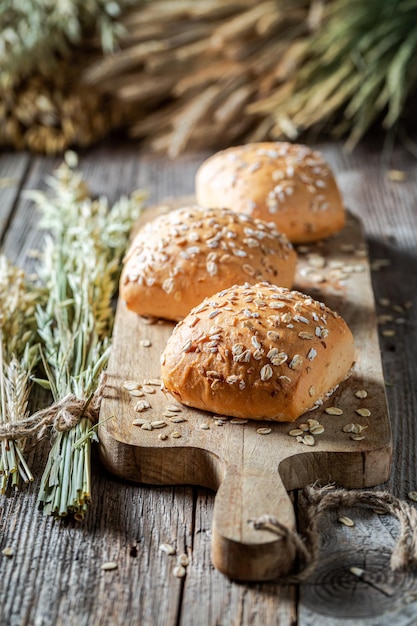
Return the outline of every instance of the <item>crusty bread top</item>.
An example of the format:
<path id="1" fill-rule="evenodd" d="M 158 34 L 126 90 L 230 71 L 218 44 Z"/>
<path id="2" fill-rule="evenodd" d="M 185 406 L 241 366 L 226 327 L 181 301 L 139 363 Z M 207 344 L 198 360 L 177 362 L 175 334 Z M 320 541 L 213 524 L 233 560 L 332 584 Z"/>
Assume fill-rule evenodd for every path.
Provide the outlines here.
<path id="1" fill-rule="evenodd" d="M 345 223 L 345 211 L 341 195 L 332 172 L 321 153 L 304 145 L 284 142 L 262 142 L 233 147 L 217 152 L 202 163 L 196 174 L 196 197 L 199 204 L 207 206 L 225 206 L 261 219 L 274 221 L 281 232 L 285 232 L 292 242 L 304 242 L 326 237 L 342 229 Z"/>
<path id="2" fill-rule="evenodd" d="M 323 304 L 304 294 L 284 289 L 265 283 L 235 286 L 206 299 L 175 327 L 163 354 L 161 374 L 164 385 L 180 402 L 201 409 L 231 416 L 282 421 L 292 421 L 304 412 L 319 404 L 345 378 L 353 363 L 354 345 L 352 334 L 342 318 Z"/>
<path id="3" fill-rule="evenodd" d="M 296 262 L 296 253 L 285 235 L 278 233 L 276 226 L 227 209 L 214 209 L 192 206 L 181 208 L 162 215 L 149 222 L 138 232 L 127 253 L 120 283 L 120 295 L 130 309 L 140 314 L 177 320 L 182 318 L 205 297 L 238 282 L 267 280 L 280 286 L 291 287 L 294 279 Z"/>

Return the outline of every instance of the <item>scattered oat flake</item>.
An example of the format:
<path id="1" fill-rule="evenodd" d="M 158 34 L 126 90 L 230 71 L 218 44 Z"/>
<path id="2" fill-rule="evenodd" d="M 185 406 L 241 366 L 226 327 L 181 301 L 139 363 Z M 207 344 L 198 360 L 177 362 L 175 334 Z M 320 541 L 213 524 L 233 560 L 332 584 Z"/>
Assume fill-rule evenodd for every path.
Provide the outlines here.
<path id="1" fill-rule="evenodd" d="M 207 423 L 204 423 L 200 424 L 200 429 L 205 430 L 209 430 L 210 427 L 209 426 Z"/>
<path id="2" fill-rule="evenodd" d="M 117 563 L 113 561 L 102 563 L 101 570 L 105 571 L 109 571 L 117 569 L 118 567 Z"/>
<path id="3" fill-rule="evenodd" d="M 129 380 L 128 380 L 123 383 L 123 388 L 129 391 L 132 391 L 137 389 L 141 386 L 140 385 L 137 381 Z"/>
<path id="4" fill-rule="evenodd" d="M 179 406 L 174 404 L 170 404 L 165 408 L 169 411 L 174 412 L 182 412 L 182 408 Z"/>
<path id="5" fill-rule="evenodd" d="M 150 422 L 146 422 L 142 424 L 141 427 L 142 430 L 147 430 L 149 431 L 153 429 L 151 424 Z"/>
<path id="6" fill-rule="evenodd" d="M 143 347 L 150 347 L 152 344 L 150 340 L 148 339 L 143 339 L 140 341 L 140 345 Z"/>
<path id="7" fill-rule="evenodd" d="M 163 552 L 169 555 L 174 555 L 176 552 L 175 548 L 171 545 L 167 543 L 161 543 L 159 547 L 159 551 Z"/>
<path id="8" fill-rule="evenodd" d="M 179 416 L 174 416 L 170 421 L 175 424 L 182 423 L 187 421 L 186 418 Z"/>
<path id="9" fill-rule="evenodd" d="M 150 403 L 146 400 L 141 400 L 137 402 L 134 408 L 135 411 L 138 412 L 142 412 L 147 410 L 151 408 L 151 407 Z"/>
<path id="10" fill-rule="evenodd" d="M 365 430 L 369 427 L 366 425 L 362 425 L 358 423 L 355 423 L 354 425 L 353 432 L 356 434 L 358 434 L 363 433 L 361 432 Z"/>
<path id="11" fill-rule="evenodd" d="M 350 573 L 359 578 L 362 578 L 365 572 L 365 570 L 361 568 L 353 566 L 349 568 Z"/>
<path id="12" fill-rule="evenodd" d="M 343 414 L 343 410 L 341 408 L 332 406 L 333 407 L 328 407 L 325 409 L 325 413 L 331 415 L 341 415 Z"/>
<path id="13" fill-rule="evenodd" d="M 162 441 L 163 441 L 167 440 L 168 436 L 166 433 L 162 433 L 158 435 L 158 438 Z"/>
<path id="14" fill-rule="evenodd" d="M 356 413 L 362 417 L 368 417 L 371 415 L 371 411 L 369 409 L 365 408 L 359 408 L 355 410 Z"/>
<path id="15" fill-rule="evenodd" d="M 346 516 L 340 516 L 338 519 L 339 522 L 346 526 L 351 527 L 355 526 L 355 522 L 350 518 Z"/>
<path id="16" fill-rule="evenodd" d="M 181 566 L 186 567 L 188 566 L 190 561 L 188 555 L 184 553 L 185 554 L 181 554 L 178 559 L 178 562 Z"/>
<path id="17" fill-rule="evenodd" d="M 248 419 L 238 418 L 232 418 L 230 421 L 230 423 L 234 424 L 241 425 L 248 423 L 249 420 Z"/>
<path id="18" fill-rule="evenodd" d="M 324 426 L 320 424 L 317 425 L 310 428 L 310 433 L 313 435 L 318 435 L 323 433 L 324 431 Z"/>
<path id="19" fill-rule="evenodd" d="M 178 578 L 182 578 L 185 577 L 186 573 L 186 569 L 181 565 L 179 565 L 173 568 L 173 575 Z"/>
<path id="20" fill-rule="evenodd" d="M 272 432 L 272 429 L 267 427 L 261 427 L 263 428 L 258 428 L 256 432 L 259 434 L 264 435 L 266 435 Z"/>
<path id="21" fill-rule="evenodd" d="M 140 389 L 132 389 L 134 390 L 130 390 L 129 393 L 132 397 L 142 397 L 144 396 L 144 392 Z"/>
<path id="22" fill-rule="evenodd" d="M 310 266 L 319 269 L 325 268 L 326 262 L 325 258 L 321 255 L 314 253 L 312 253 L 308 256 L 307 261 Z"/>
<path id="23" fill-rule="evenodd" d="M 320 425 L 319 421 L 315 419 L 311 418 L 307 421 L 309 428 Z"/>
<path id="24" fill-rule="evenodd" d="M 387 171 L 387 178 L 392 181 L 395 182 L 403 182 L 406 178 L 406 172 L 402 170 L 392 169 Z"/>
<path id="25" fill-rule="evenodd" d="M 311 435 L 305 435 L 302 440 L 305 445 L 312 446 L 315 444 L 315 440 L 313 436 Z"/>
<path id="26" fill-rule="evenodd" d="M 383 515 L 387 514 L 387 510 L 381 507 L 382 508 L 372 508 L 372 510 L 375 514 L 379 515 Z"/>
<path id="27" fill-rule="evenodd" d="M 365 437 L 364 435 L 356 434 L 352 434 L 350 438 L 355 441 L 360 441 L 365 439 Z"/>
<path id="28" fill-rule="evenodd" d="M 368 395 L 367 391 L 363 389 L 356 391 L 355 394 L 356 397 L 362 399 L 366 398 Z"/>
<path id="29" fill-rule="evenodd" d="M 162 428 L 168 425 L 167 424 L 165 421 L 161 420 L 155 420 L 157 421 L 152 421 L 151 424 L 152 428 L 159 429 L 157 428 Z"/>
<path id="30" fill-rule="evenodd" d="M 5 547 L 2 551 L 3 556 L 10 557 L 14 556 L 14 549 L 11 547 Z"/>
<path id="31" fill-rule="evenodd" d="M 132 425 L 138 426 L 142 426 L 144 424 L 148 422 L 149 421 L 142 418 L 138 418 L 132 421 Z"/>
<path id="32" fill-rule="evenodd" d="M 416 502 L 417 502 L 417 491 L 410 491 L 408 494 L 408 498 L 413 501 Z"/>
<path id="33" fill-rule="evenodd" d="M 353 432 L 354 426 L 356 426 L 352 423 L 347 423 L 349 424 L 344 425 L 342 429 L 343 432 L 348 433 Z"/>
<path id="34" fill-rule="evenodd" d="M 305 432 L 308 432 L 309 428 L 309 425 L 305 423 L 303 423 L 299 424 L 298 428 Z"/>
<path id="35" fill-rule="evenodd" d="M 143 385 L 142 389 L 144 393 L 149 394 L 155 394 L 155 387 L 154 387 L 150 385 Z"/>
<path id="36" fill-rule="evenodd" d="M 385 329 L 381 331 L 382 336 L 387 337 L 387 338 L 395 336 L 396 332 L 394 329 Z"/>
<path id="37" fill-rule="evenodd" d="M 172 433 L 172 437 L 175 438 L 181 438 L 181 433 L 177 431 L 175 431 Z"/>
<path id="38" fill-rule="evenodd" d="M 146 384 L 154 386 L 161 386 L 162 382 L 161 379 L 155 378 L 149 380 L 144 382 L 144 384 Z"/>
<path id="39" fill-rule="evenodd" d="M 376 259 L 372 261 L 371 265 L 371 269 L 375 271 L 379 271 L 381 268 L 390 266 L 391 263 L 389 259 L 385 258 L 381 258 L 383 259 Z"/>
<path id="40" fill-rule="evenodd" d="M 384 307 L 388 307 L 391 303 L 391 302 L 388 298 L 384 297 L 380 297 L 378 301 L 379 304 Z"/>
<path id="41" fill-rule="evenodd" d="M 295 437 L 302 435 L 304 431 L 302 429 L 298 428 L 294 429 L 293 429 L 288 432 L 289 435 Z"/>
<path id="42" fill-rule="evenodd" d="M 377 318 L 377 323 L 381 325 L 395 321 L 393 315 L 389 314 L 385 314 L 383 315 L 379 315 Z"/>

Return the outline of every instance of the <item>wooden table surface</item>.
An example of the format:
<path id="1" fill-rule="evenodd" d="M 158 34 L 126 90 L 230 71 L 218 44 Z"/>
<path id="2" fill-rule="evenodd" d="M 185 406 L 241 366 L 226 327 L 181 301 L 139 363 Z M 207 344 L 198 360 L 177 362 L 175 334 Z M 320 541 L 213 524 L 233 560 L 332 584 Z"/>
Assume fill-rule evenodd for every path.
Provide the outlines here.
<path id="1" fill-rule="evenodd" d="M 84 523 L 52 521 L 36 509 L 38 483 L 50 444 L 46 440 L 31 451 L 28 458 L 37 478 L 29 488 L 0 500 L 0 550 L 9 545 L 15 550 L 12 558 L 0 555 L 0 625 L 153 626 L 236 626 L 345 625 L 354 623 L 361 626 L 408 625 L 417 623 L 417 580 L 412 573 L 392 573 L 388 562 L 399 525 L 393 518 L 356 509 L 329 512 L 322 521 L 320 563 L 307 582 L 299 585 L 233 583 L 213 568 L 210 558 L 211 525 L 214 494 L 206 489 L 186 486 L 162 487 L 131 484 L 113 478 L 101 468 L 97 454 L 93 455 L 92 505 Z M 396 321 L 382 327 L 396 330 L 391 338 L 380 333 L 380 346 L 393 434 L 394 455 L 390 481 L 382 486 L 404 500 L 410 490 L 417 490 L 417 328 L 417 160 L 401 146 L 388 155 L 377 141 L 365 144 L 348 156 L 338 144 L 319 144 L 335 172 L 348 208 L 362 219 L 375 269 L 371 275 L 379 314 L 392 313 Z M 107 195 L 111 201 L 140 187 L 149 190 L 149 204 L 168 197 L 192 194 L 196 168 L 206 155 L 188 155 L 173 161 L 140 152 L 135 146 L 106 144 L 80 154 L 80 167 L 94 194 Z M 42 244 L 36 211 L 23 194 L 24 190 L 45 188 L 45 179 L 62 160 L 23 153 L 1 152 L 0 157 L 0 180 L 13 179 L 13 185 L 0 185 L 0 233 L 2 250 L 12 261 L 30 271 L 33 263 L 29 252 Z M 171 573 L 177 559 L 158 550 L 162 542 L 173 544 L 178 554 L 187 553 L 190 559 L 186 577 L 180 580 Z M 390 169 L 407 173 L 404 181 L 392 181 L 387 174 Z M 353 565 L 367 571 L 366 582 L 357 578 L 349 571 Z M 336 521 L 342 513 L 356 520 L 353 529 Z M 101 571 L 102 563 L 115 560 L 119 568 L 112 571 Z M 414 305 L 404 313 L 398 308 L 411 301 Z M 379 303 L 380 298 L 389 298 L 388 307 Z"/>

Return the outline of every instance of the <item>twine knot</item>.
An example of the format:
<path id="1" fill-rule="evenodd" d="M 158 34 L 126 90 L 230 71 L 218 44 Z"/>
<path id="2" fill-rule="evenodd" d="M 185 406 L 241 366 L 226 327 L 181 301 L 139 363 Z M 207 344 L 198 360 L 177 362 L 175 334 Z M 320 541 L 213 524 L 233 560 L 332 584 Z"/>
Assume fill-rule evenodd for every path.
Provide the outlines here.
<path id="1" fill-rule="evenodd" d="M 0 440 L 9 439 L 15 440 L 36 435 L 40 440 L 51 425 L 56 432 L 68 431 L 75 426 L 83 418 L 88 418 L 94 425 L 98 421 L 100 406 L 104 394 L 105 382 L 105 377 L 103 374 L 95 392 L 88 397 L 79 398 L 71 392 L 51 405 L 38 411 L 24 419 L 14 422 L 5 422 L 0 425 Z"/>
<path id="2" fill-rule="evenodd" d="M 397 498 L 387 491 L 367 491 L 340 489 L 335 489 L 330 485 L 319 487 L 313 485 L 305 488 L 301 493 L 300 505 L 304 510 L 306 521 L 306 525 L 303 537 L 296 531 L 288 528 L 273 516 L 266 514 L 251 522 L 256 530 L 269 530 L 288 542 L 293 548 L 300 566 L 296 573 L 282 578 L 282 582 L 291 583 L 297 583 L 306 579 L 312 572 L 318 563 L 320 546 L 320 538 L 318 530 L 318 523 L 325 512 L 333 508 L 359 506 L 388 513 L 397 518 L 400 524 L 400 530 L 390 558 L 390 566 L 393 571 L 405 571 L 410 568 L 417 566 L 417 510 L 405 502 Z"/>

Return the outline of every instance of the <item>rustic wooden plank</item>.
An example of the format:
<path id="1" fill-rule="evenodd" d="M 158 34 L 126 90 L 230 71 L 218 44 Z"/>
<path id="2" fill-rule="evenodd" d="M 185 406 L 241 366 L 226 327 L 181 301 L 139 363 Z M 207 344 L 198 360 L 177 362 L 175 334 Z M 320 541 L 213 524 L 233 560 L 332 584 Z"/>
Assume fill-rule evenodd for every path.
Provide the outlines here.
<path id="1" fill-rule="evenodd" d="M 142 488 L 118 482 L 103 473 L 96 458 L 96 465 L 93 474 L 93 501 L 87 519 L 81 525 L 71 521 L 56 522 L 43 516 L 36 508 L 37 481 L 25 494 L 17 494 L 6 502 L 1 516 L 2 536 L 1 547 L 12 547 L 15 555 L 9 559 L 2 557 L 0 565 L 2 580 L 0 612 L 0 623 L 5 624 L 75 624 L 82 626 L 98 624 L 108 626 L 141 623 L 153 626 L 175 626 L 178 612 L 183 582 L 173 576 L 172 570 L 177 558 L 158 551 L 160 543 L 168 542 L 176 548 L 178 555 L 188 551 L 192 538 L 192 494 L 190 488 Z M 39 472 L 46 459 L 47 445 L 36 451 L 35 466 Z M 101 571 L 102 564 L 110 561 L 118 563 L 115 571 Z"/>
<path id="2" fill-rule="evenodd" d="M 210 532 L 214 495 L 205 489 L 195 489 L 195 531 L 193 512 L 189 510 L 192 494 L 188 488 L 130 486 L 103 474 L 98 465 L 94 478 L 95 494 L 91 515 L 81 527 L 69 524 L 60 529 L 52 521 L 41 516 L 35 505 L 36 484 L 26 492 L 3 501 L 0 511 L 1 548 L 11 544 L 16 550 L 16 556 L 10 559 L 0 556 L 0 623 L 15 625 L 37 623 L 45 625 L 63 623 L 98 624 L 97 616 L 113 624 L 139 622 L 138 613 L 142 616 L 142 623 L 175 624 L 181 600 L 180 624 L 288 625 L 297 623 L 293 589 L 278 585 L 236 585 L 214 570 L 210 563 Z M 357 211 L 365 225 L 372 259 L 388 257 L 392 264 L 372 274 L 376 297 L 388 296 L 397 305 L 413 299 L 414 307 L 405 315 L 406 324 L 388 324 L 397 331 L 393 338 L 380 337 L 385 378 L 394 384 L 386 389 L 394 435 L 394 461 L 391 479 L 385 486 L 402 498 L 417 485 L 415 456 L 416 364 L 416 232 L 417 176 L 415 160 L 401 150 L 394 154 L 391 166 L 409 172 L 406 182 L 394 183 L 386 179 L 378 146 L 365 146 L 352 155 L 345 155 L 336 145 L 321 146 L 335 167 L 344 194 L 350 196 L 349 208 Z M 352 529 L 337 524 L 338 511 L 331 513 L 321 525 L 323 566 L 312 579 L 300 587 L 298 625 L 346 626 L 350 623 L 336 607 L 341 604 L 345 615 L 372 610 L 374 617 L 357 617 L 354 624 L 369 626 L 412 623 L 416 612 L 415 603 L 407 604 L 415 594 L 415 581 L 408 578 L 394 580 L 385 574 L 388 555 L 380 546 L 390 548 L 398 525 L 388 517 L 371 515 L 356 511 L 347 512 L 358 524 Z M 81 155 L 81 166 L 87 174 L 94 171 L 93 192 L 108 193 L 113 198 L 136 187 L 145 186 L 151 190 L 150 202 L 159 201 L 167 195 L 183 195 L 192 191 L 194 173 L 200 161 L 199 155 L 171 162 L 158 161 L 131 148 L 102 147 Z M 13 260 L 20 259 L 30 267 L 26 252 L 39 243 L 34 216 L 27 202 L 20 202 L 17 211 L 21 226 L 30 221 L 23 238 L 13 221 L 6 240 L 8 252 Z M 159 534 L 162 540 L 179 541 L 178 550 L 193 551 L 185 583 L 169 576 L 170 561 L 156 552 L 156 542 L 149 548 L 150 537 L 161 528 L 166 530 Z M 386 586 L 379 590 L 347 578 L 345 565 L 367 565 Z M 26 185 L 38 188 L 41 184 L 41 171 L 50 172 L 54 162 L 39 157 L 31 170 L 32 179 Z M 118 557 L 119 570 L 103 573 L 98 566 L 104 559 Z M 40 469 L 45 461 L 46 445 L 36 448 L 30 460 Z M 384 613 L 386 595 L 392 594 L 393 611 Z M 139 558 L 128 555 L 132 541 L 137 542 Z M 121 599 L 111 593 L 114 582 Z M 182 521 L 177 534 L 176 518 L 179 514 Z M 149 516 L 149 524 L 142 520 L 141 515 Z M 386 307 L 379 307 L 379 313 L 386 313 Z"/>
<path id="3" fill-rule="evenodd" d="M 21 189 L 28 171 L 31 158 L 28 153 L 16 153 L 7 151 L 0 153 L 0 240 L 1 242 L 9 223 Z"/>
<path id="4" fill-rule="evenodd" d="M 32 157 L 23 186 L 19 191 L 19 197 L 11 219 L 3 238 L 3 251 L 10 260 L 29 271 L 33 268 L 34 263 L 30 252 L 41 247 L 44 234 L 39 228 L 39 216 L 31 201 L 24 197 L 24 192 L 29 189 L 46 189 L 45 179 L 59 163 L 59 159 L 50 157 L 40 158 Z"/>
<path id="5" fill-rule="evenodd" d="M 195 525 L 193 549 L 193 558 L 187 572 L 181 613 L 180 626 L 193 626 L 200 624 L 227 626 L 231 624 L 239 626 L 293 626 L 297 623 L 297 590 L 295 586 L 270 583 L 257 584 L 253 583 L 239 584 L 232 582 L 213 567 L 211 559 L 212 528 L 212 512 L 214 505 L 215 494 L 208 490 L 198 488 L 195 516 Z"/>
<path id="6" fill-rule="evenodd" d="M 189 551 L 192 541 L 193 515 L 193 497 L 191 488 L 173 488 L 141 487 L 118 482 L 105 473 L 96 459 L 93 481 L 93 502 L 88 516 L 83 524 L 57 523 L 41 514 L 36 508 L 36 496 L 40 474 L 45 463 L 49 443 L 38 445 L 29 460 L 38 480 L 26 491 L 5 500 L 1 514 L 1 549 L 9 545 L 14 551 L 13 558 L 0 557 L 0 572 L 3 582 L 0 592 L 0 622 L 6 624 L 101 624 L 122 625 L 135 622 L 155 626 L 176 625 L 181 601 L 183 581 L 173 576 L 172 571 L 178 555 Z M 134 149 L 129 151 L 100 150 L 81 160 L 80 166 L 94 193 L 107 194 L 111 201 L 145 183 L 155 197 L 166 195 L 180 175 L 180 166 L 161 168 L 156 178 L 154 165 L 145 157 L 143 164 Z M 33 264 L 28 251 L 42 246 L 42 235 L 37 228 L 38 215 L 27 200 L 21 199 L 17 206 L 5 238 L 5 251 L 12 260 L 27 268 Z M 45 188 L 45 178 L 61 160 L 38 157 L 33 162 L 25 187 L 31 189 Z M 177 556 L 169 556 L 159 551 L 160 542 L 167 542 L 176 547 Z M 119 569 L 105 573 L 99 568 L 108 560 L 115 560 Z"/>
<path id="7" fill-rule="evenodd" d="M 360 216 L 365 226 L 371 258 L 387 260 L 390 264 L 373 270 L 372 279 L 378 314 L 392 314 L 395 320 L 380 327 L 379 337 L 384 375 L 387 382 L 386 392 L 393 432 L 393 464 L 390 480 L 382 486 L 406 501 L 408 491 L 416 489 L 417 471 L 415 460 L 416 442 L 414 424 L 417 401 L 415 380 L 417 376 L 417 335 L 415 331 L 417 316 L 416 296 L 417 290 L 417 247 L 416 243 L 417 215 L 415 208 L 417 203 L 416 160 L 398 148 L 387 166 L 378 147 L 371 144 L 358 148 L 354 154 L 347 155 L 336 145 L 325 146 L 323 151 L 334 167 L 347 205 Z M 370 626 L 409 623 L 410 608 L 407 604 L 415 599 L 416 580 L 412 575 L 394 573 L 389 570 L 389 557 L 398 529 L 397 523 L 389 516 L 382 516 L 356 510 L 330 512 L 321 523 L 322 547 L 320 565 L 311 577 L 300 589 L 299 624 L 305 626 L 319 623 L 324 626 L 346 625 L 355 617 L 355 624 Z M 393 183 L 386 174 L 390 168 L 406 171 L 406 181 Z M 337 524 L 337 518 L 343 512 L 357 521 L 353 529 Z M 359 580 L 348 571 L 351 566 L 362 568 L 367 572 L 365 581 Z M 403 312 L 392 309 L 411 301 L 414 307 Z M 383 337 L 382 330 L 395 330 L 395 337 Z M 383 306 L 379 303 L 381 298 L 388 298 L 391 304 Z"/>

